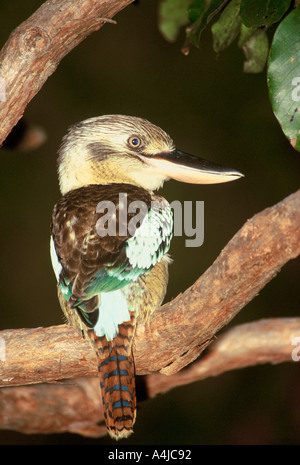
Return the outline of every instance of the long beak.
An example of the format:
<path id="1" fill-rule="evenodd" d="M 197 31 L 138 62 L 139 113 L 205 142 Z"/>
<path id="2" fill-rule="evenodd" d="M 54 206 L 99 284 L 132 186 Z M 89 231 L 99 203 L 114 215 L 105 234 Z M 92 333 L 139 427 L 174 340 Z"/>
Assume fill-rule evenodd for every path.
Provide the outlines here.
<path id="1" fill-rule="evenodd" d="M 148 165 L 153 168 L 155 172 L 182 182 L 197 184 L 212 184 L 230 182 L 238 179 L 244 176 L 243 174 L 237 171 L 191 155 L 184 153 L 176 149 L 171 152 L 164 152 L 150 156 L 141 156 L 142 160 Z"/>

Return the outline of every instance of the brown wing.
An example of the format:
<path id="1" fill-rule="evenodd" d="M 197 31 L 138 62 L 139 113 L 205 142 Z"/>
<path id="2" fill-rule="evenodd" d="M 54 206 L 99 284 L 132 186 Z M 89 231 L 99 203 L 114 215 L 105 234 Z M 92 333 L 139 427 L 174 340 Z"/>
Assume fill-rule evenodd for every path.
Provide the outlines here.
<path id="1" fill-rule="evenodd" d="M 86 291 L 91 288 L 94 280 L 100 277 L 96 274 L 115 264 L 124 253 L 124 243 L 129 236 L 128 230 L 124 235 L 124 227 L 120 230 L 123 235 L 119 235 L 120 227 L 119 220 L 128 222 L 135 213 L 119 216 L 119 194 L 126 194 L 128 205 L 135 200 L 143 201 L 150 209 L 151 199 L 150 193 L 141 188 L 125 184 L 113 184 L 105 186 L 92 185 L 73 190 L 61 198 L 54 208 L 52 218 L 51 231 L 58 259 L 62 267 L 61 278 L 67 286 L 72 286 L 72 293 L 69 303 L 74 306 L 80 301 L 90 300 L 92 296 Z M 96 212 L 99 202 L 112 202 L 116 207 L 116 236 L 100 236 L 97 231 L 97 222 L 106 213 Z"/>

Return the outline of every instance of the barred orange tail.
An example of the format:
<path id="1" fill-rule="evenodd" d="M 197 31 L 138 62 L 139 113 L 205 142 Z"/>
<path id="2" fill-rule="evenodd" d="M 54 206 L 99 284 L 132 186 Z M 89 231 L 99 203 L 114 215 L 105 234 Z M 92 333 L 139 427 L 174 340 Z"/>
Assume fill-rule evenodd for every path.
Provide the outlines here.
<path id="1" fill-rule="evenodd" d="M 119 326 L 119 333 L 113 340 L 108 342 L 105 337 L 99 337 L 95 336 L 95 343 L 99 359 L 99 364 L 98 368 L 106 426 L 111 437 L 117 440 L 128 437 L 132 433 L 136 415 L 136 401 L 135 382 L 134 363 L 131 344 L 134 331 L 133 316 L 131 321 L 126 322 Z"/>

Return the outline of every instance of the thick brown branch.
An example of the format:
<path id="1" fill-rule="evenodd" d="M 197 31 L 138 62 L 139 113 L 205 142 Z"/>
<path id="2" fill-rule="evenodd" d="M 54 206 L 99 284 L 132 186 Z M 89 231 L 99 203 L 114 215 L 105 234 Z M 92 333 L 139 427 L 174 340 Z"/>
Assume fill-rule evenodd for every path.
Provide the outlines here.
<path id="1" fill-rule="evenodd" d="M 278 272 L 283 265 L 300 254 L 300 190 L 273 206 L 266 209 L 247 221 L 226 246 L 210 268 L 188 289 L 181 295 L 158 310 L 150 324 L 140 324 L 137 329 L 135 349 L 135 360 L 140 373 L 148 373 L 160 370 L 163 374 L 173 374 L 196 358 L 218 331 L 230 321 Z"/>
<path id="2" fill-rule="evenodd" d="M 55 70 L 63 57 L 91 33 L 99 29 L 117 13 L 131 3 L 134 0 L 82 0 L 79 7 L 77 2 L 70 0 L 47 0 L 35 13 L 12 32 L 0 54 L 0 62 L 1 94 L 3 100 L 3 85 L 5 89 L 5 101 L 0 102 L 0 118 L 1 122 L 0 135 L 0 144 L 4 141 L 11 130 L 22 116 L 27 105 L 38 92 L 48 78 Z"/>
<path id="3" fill-rule="evenodd" d="M 11 429 L 26 433 L 43 433 L 72 432 L 87 436 L 99 437 L 107 434 L 105 426 L 96 424 L 103 422 L 103 413 L 100 398 L 99 382 L 97 377 L 84 377 L 52 384 L 40 384 L 28 386 L 12 387 L 0 390 L 0 429 Z M 215 376 L 230 370 L 263 363 L 278 363 L 286 361 L 292 361 L 292 351 L 296 350 L 299 355 L 299 350 L 294 344 L 294 337 L 300 334 L 300 318 L 276 319 L 263 320 L 238 326 L 228 331 L 221 336 L 211 345 L 207 354 L 188 368 L 172 376 L 164 376 L 158 373 L 146 376 L 145 380 L 148 396 L 152 397 L 180 385 L 191 383 L 211 376 Z M 76 352 L 82 357 L 74 371 L 75 376 L 97 375 L 91 352 L 88 344 L 80 344 L 75 335 L 65 326 L 49 328 L 45 333 L 52 334 L 52 344 L 56 346 L 59 353 L 62 348 L 62 356 L 70 354 L 74 357 Z M 44 332 L 40 330 L 22 330 L 28 333 L 29 338 L 33 337 L 32 332 L 36 332 L 41 336 Z M 61 344 L 64 339 L 70 340 L 65 350 Z M 45 364 L 40 375 L 47 379 Z M 47 336 L 44 341 L 48 340 Z"/>
<path id="4" fill-rule="evenodd" d="M 156 311 L 151 321 L 138 325 L 134 346 L 134 353 L 137 375 L 160 371 L 165 374 L 173 374 L 196 358 L 214 337 L 216 333 L 232 319 L 263 287 L 278 271 L 282 265 L 300 253 L 300 190 L 278 204 L 261 212 L 248 221 L 227 245 L 213 264 L 190 289 Z M 71 328 L 61 326 L 57 328 L 3 331 L 0 335 L 5 343 L 6 351 L 6 361 L 1 363 L 0 370 L 1 385 L 27 384 L 94 374 L 95 358 L 87 343 Z"/>
<path id="5" fill-rule="evenodd" d="M 166 376 L 156 373 L 147 376 L 147 390 L 150 397 L 178 386 L 201 380 L 212 376 L 216 376 L 228 371 L 267 363 L 275 364 L 290 361 L 297 361 L 297 358 L 300 354 L 298 338 L 300 337 L 300 318 L 273 318 L 256 321 L 237 326 L 225 332 L 220 336 L 210 346 L 207 352 L 199 360 L 184 370 L 171 376 Z M 295 357 L 293 360 L 293 351 L 295 351 Z"/>

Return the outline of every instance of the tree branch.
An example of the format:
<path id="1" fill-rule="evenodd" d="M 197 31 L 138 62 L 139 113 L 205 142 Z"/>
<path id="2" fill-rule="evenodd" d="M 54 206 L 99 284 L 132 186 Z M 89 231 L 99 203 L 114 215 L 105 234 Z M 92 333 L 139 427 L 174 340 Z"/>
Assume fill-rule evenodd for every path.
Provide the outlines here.
<path id="1" fill-rule="evenodd" d="M 300 190 L 273 206 L 264 210 L 246 222 L 230 241 L 209 269 L 188 289 L 181 295 L 159 309 L 150 324 L 141 324 L 137 327 L 135 350 L 135 360 L 140 373 L 148 373 L 156 371 L 166 374 L 173 374 L 195 359 L 209 343 L 220 329 L 230 322 L 235 315 L 276 275 L 284 264 L 300 254 Z"/>
<path id="2" fill-rule="evenodd" d="M 98 30 L 107 22 L 111 22 L 113 16 L 132 2 L 134 0 L 82 0 L 79 7 L 77 2 L 70 0 L 48 0 L 31 16 L 13 31 L 0 54 L 0 74 L 2 90 L 1 95 L 5 94 L 5 100 L 0 102 L 0 145 L 22 116 L 27 105 L 38 92 L 48 78 L 55 70 L 62 59 L 68 53 L 91 33 Z"/>
<path id="3" fill-rule="evenodd" d="M 279 270 L 286 262 L 300 254 L 300 190 L 271 208 L 266 209 L 249 220 L 245 224 L 230 241 L 209 269 L 185 292 L 156 311 L 150 322 L 138 324 L 134 344 L 134 354 L 137 375 L 159 371 L 164 374 L 173 374 L 195 359 L 213 339 L 216 333 L 232 319 L 264 286 Z M 21 329 L 1 331 L 0 336 L 5 343 L 6 351 L 6 360 L 0 364 L 0 386 L 28 384 L 94 374 L 96 361 L 86 342 L 70 327 L 61 326 L 56 328 Z"/>
<path id="4" fill-rule="evenodd" d="M 74 358 L 73 363 L 75 376 L 86 376 L 83 378 L 71 379 L 52 384 L 40 384 L 28 386 L 17 386 L 0 390 L 0 429 L 10 429 L 29 434 L 69 432 L 91 437 L 99 437 L 108 433 L 103 423 L 103 417 L 99 381 L 96 376 L 97 372 L 95 359 L 89 345 L 79 340 L 78 335 L 65 325 L 46 329 L 22 330 L 32 342 L 35 332 L 42 338 L 43 333 L 51 336 L 52 347 L 50 347 L 51 354 L 55 348 L 62 357 L 72 354 L 68 359 Z M 292 360 L 293 338 L 300 333 L 300 318 L 283 318 L 263 320 L 238 326 L 224 333 L 209 348 L 208 352 L 198 361 L 179 373 L 172 376 L 164 376 L 156 372 L 145 377 L 146 390 L 149 397 L 153 397 L 159 393 L 165 392 L 175 387 L 201 380 L 210 376 L 215 376 L 230 370 L 263 363 L 278 363 Z M 42 356 L 33 365 L 41 378 L 47 379 L 47 367 L 38 365 L 40 360 L 45 361 Z M 20 354 L 17 341 L 8 351 L 14 350 Z M 11 330 L 11 336 L 21 336 L 21 333 Z M 50 342 L 46 335 L 44 343 Z M 22 360 L 19 361 L 21 375 Z M 79 357 L 76 363 L 76 351 Z M 55 363 L 59 366 L 58 357 Z M 66 366 L 64 361 L 62 367 Z"/>

